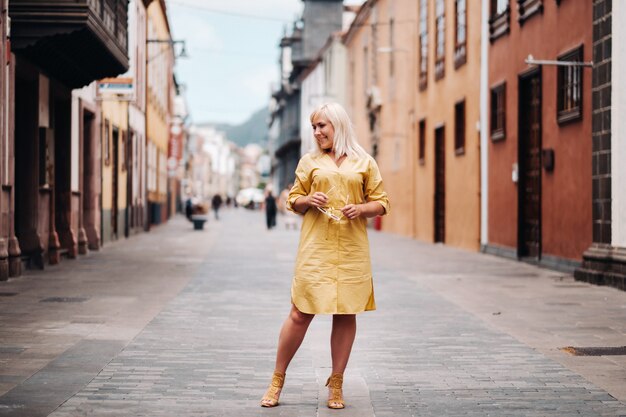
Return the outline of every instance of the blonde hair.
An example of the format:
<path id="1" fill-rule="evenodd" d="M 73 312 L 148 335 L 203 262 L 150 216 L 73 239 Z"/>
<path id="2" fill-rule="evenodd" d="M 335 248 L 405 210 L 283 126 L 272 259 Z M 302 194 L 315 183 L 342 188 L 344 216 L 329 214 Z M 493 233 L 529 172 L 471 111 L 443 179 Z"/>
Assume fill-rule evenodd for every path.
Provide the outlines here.
<path id="1" fill-rule="evenodd" d="M 334 139 L 333 148 L 336 158 L 338 158 L 345 154 L 349 158 L 365 158 L 368 154 L 358 142 L 348 115 L 344 108 L 338 103 L 332 102 L 323 104 L 315 109 L 310 116 L 311 124 L 319 116 L 325 117 L 330 122 L 334 129 Z M 316 140 L 314 154 L 320 154 L 324 152 L 319 146 Z"/>

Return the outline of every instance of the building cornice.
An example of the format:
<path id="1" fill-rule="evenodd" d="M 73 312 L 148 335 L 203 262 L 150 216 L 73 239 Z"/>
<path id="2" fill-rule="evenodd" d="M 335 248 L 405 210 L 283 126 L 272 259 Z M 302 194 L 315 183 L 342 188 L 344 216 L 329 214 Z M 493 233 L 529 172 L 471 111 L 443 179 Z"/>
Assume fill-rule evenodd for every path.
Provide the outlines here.
<path id="1" fill-rule="evenodd" d="M 354 37 L 365 25 L 371 14 L 372 9 L 374 8 L 378 0 L 367 0 L 361 7 L 358 12 L 351 24 L 349 28 L 343 36 L 343 43 L 347 45 L 351 42 Z"/>

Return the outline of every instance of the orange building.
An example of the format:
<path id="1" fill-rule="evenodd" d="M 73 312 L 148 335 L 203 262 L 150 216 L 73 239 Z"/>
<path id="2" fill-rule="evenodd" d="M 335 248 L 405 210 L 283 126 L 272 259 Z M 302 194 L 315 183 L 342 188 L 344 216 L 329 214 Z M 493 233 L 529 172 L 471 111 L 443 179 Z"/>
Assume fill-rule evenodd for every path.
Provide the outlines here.
<path id="1" fill-rule="evenodd" d="M 472 2 L 469 8 L 467 0 L 418 0 L 417 4 L 418 10 L 417 82 L 418 90 L 416 106 L 416 150 L 412 157 L 418 160 L 414 198 L 417 208 L 416 237 L 423 240 L 444 243 L 463 248 L 478 250 L 480 246 L 480 138 L 479 132 L 480 106 L 480 81 L 481 7 L 479 2 Z"/>
<path id="2" fill-rule="evenodd" d="M 415 101 L 415 33 L 416 11 L 413 0 L 369 0 L 361 8 L 344 38 L 348 54 L 347 72 L 350 83 L 347 95 L 347 107 L 354 123 L 359 140 L 369 153 L 376 158 L 385 182 L 385 187 L 392 202 L 394 215 L 383 219 L 382 230 L 414 237 L 415 207 L 413 198 L 415 155 L 414 105 Z"/>
<path id="3" fill-rule="evenodd" d="M 368 0 L 362 7 L 344 38 L 348 53 L 348 78 L 351 82 L 348 98 L 348 106 L 360 140 L 377 159 L 393 206 L 393 215 L 383 219 L 383 230 L 433 242 L 443 242 L 456 246 L 476 250 L 480 247 L 480 151 L 479 147 L 480 47 L 481 10 L 479 5 L 472 3 L 473 8 L 468 9 L 466 0 Z"/>
<path id="4" fill-rule="evenodd" d="M 592 60 L 592 2 L 526 0 L 522 1 L 501 0 L 491 2 L 489 66 L 490 108 L 488 236 L 486 251 L 571 270 L 578 265 L 583 253 L 592 243 L 591 189 L 592 185 L 591 156 L 591 70 L 576 64 Z M 531 65 L 525 62 L 530 55 L 541 62 Z M 544 61 L 562 61 L 559 65 Z"/>

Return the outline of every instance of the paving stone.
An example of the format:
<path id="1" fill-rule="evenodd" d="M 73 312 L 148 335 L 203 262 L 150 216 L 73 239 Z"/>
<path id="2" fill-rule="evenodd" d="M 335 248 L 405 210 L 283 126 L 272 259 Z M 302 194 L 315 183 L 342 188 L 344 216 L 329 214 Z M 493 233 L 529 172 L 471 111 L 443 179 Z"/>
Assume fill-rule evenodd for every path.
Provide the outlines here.
<path id="1" fill-rule="evenodd" d="M 298 234 L 284 229 L 265 230 L 263 213 L 242 210 L 225 212 L 220 221 L 207 224 L 216 241 L 201 254 L 195 251 L 196 267 L 183 269 L 189 279 L 181 291 L 173 295 L 134 336 L 67 399 L 44 412 L 54 417 L 98 416 L 304 416 L 429 416 L 626 416 L 626 405 L 556 360 L 467 309 L 467 305 L 441 293 L 442 286 L 431 285 L 431 280 L 467 279 L 481 275 L 515 280 L 514 292 L 521 293 L 519 286 L 546 285 L 543 271 L 513 262 L 377 233 L 371 234 L 378 311 L 359 315 L 359 330 L 345 380 L 346 409 L 340 412 L 326 409 L 324 383 L 330 371 L 329 335 L 330 317 L 316 317 L 302 346 L 288 370 L 280 407 L 265 410 L 257 405 L 271 376 L 279 327 L 289 310 L 289 291 Z M 171 259 L 161 267 L 184 261 L 168 252 L 177 252 L 175 235 L 166 231 L 188 224 L 174 222 L 163 227 L 155 254 L 156 259 Z M 0 405 L 37 380 L 34 375 L 0 398 Z M 544 311 L 564 313 L 584 305 L 571 305 L 568 298 Z M 133 265 L 134 274 L 159 273 L 147 260 Z M 575 299 L 583 298 L 590 287 L 564 288 Z M 55 372 L 57 383 L 63 387 L 66 375 L 60 365 L 46 368 Z M 84 357 L 67 355 L 56 364 L 84 363 Z M 60 396 L 42 391 L 40 400 L 51 406 Z M 617 311 L 622 299 L 616 296 L 605 310 Z M 20 415 L 18 409 L 0 408 L 0 415 Z M 570 328 L 586 341 L 587 329 Z M 188 238 L 206 244 L 205 236 L 191 234 Z M 99 274 L 119 272 L 107 266 Z M 516 283 L 526 278 L 539 284 Z M 598 328 L 611 328 L 599 320 Z M 621 364 L 608 368 L 617 372 Z M 5 355 L 17 355 L 10 348 Z M 12 340 L 10 347 L 21 347 Z M 97 265 L 98 255 L 90 260 Z M 94 274 L 90 279 L 104 279 Z M 86 308 L 77 312 L 85 316 Z"/>

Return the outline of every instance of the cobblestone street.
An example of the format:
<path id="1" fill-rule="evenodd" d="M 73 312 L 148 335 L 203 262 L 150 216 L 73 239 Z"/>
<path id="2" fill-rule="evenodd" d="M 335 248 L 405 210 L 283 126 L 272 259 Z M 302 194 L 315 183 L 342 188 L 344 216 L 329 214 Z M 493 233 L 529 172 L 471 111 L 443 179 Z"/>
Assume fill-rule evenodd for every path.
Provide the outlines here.
<path id="1" fill-rule="evenodd" d="M 561 347 L 624 346 L 626 338 L 626 292 L 574 281 L 570 276 L 517 262 L 370 231 L 378 311 L 360 314 L 357 338 L 344 383 L 347 408 L 338 412 L 326 409 L 324 383 L 330 371 L 330 317 L 317 317 L 288 371 L 280 407 L 264 410 L 257 405 L 271 377 L 278 331 L 289 309 L 289 289 L 299 232 L 285 229 L 280 219 L 276 230 L 265 231 L 263 213 L 240 209 L 224 211 L 219 222 L 211 218 L 202 232 L 197 231 L 181 216 L 149 232 L 105 247 L 102 251 L 40 271 L 27 271 L 24 276 L 0 285 L 0 415 L 31 417 L 118 416 L 265 416 L 304 417 L 340 415 L 344 417 L 475 416 L 626 416 L 626 356 L 572 356 Z"/>

